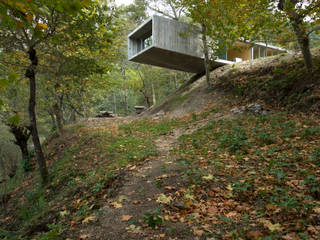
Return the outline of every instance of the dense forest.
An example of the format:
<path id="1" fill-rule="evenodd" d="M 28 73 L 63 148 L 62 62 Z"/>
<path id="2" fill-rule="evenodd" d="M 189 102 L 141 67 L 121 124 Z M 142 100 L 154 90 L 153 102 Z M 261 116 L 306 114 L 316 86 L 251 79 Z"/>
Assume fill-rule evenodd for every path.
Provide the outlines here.
<path id="1" fill-rule="evenodd" d="M 319 201 L 319 164 L 320 160 L 319 95 L 320 0 L 136 0 L 132 3 L 121 5 L 112 0 L 17 0 L 0 0 L 0 212 L 4 220 L 0 222 L 0 239 L 117 239 L 111 234 L 103 238 L 97 233 L 96 238 L 89 236 L 93 229 L 83 234 L 80 227 L 73 229 L 73 221 L 84 224 L 94 222 L 102 211 L 102 199 L 113 196 L 125 170 L 132 171 L 145 161 L 159 157 L 161 164 L 148 166 L 157 170 L 158 177 L 155 184 L 158 189 L 164 184 L 166 163 L 161 162 L 161 156 L 181 160 L 181 174 L 191 187 L 184 186 L 184 194 L 192 196 L 185 201 L 175 200 L 162 193 L 156 202 L 165 205 L 174 202 L 173 209 L 181 211 L 175 219 L 169 210 L 149 210 L 142 216 L 148 228 L 158 230 L 136 238 L 125 235 L 119 239 L 285 239 L 316 239 L 320 236 L 319 221 L 319 206 L 314 202 Z M 197 26 L 201 34 L 204 72 L 198 75 L 128 61 L 128 34 L 154 14 Z M 252 189 L 255 183 L 263 188 L 263 179 L 242 176 L 230 186 L 224 179 L 220 185 L 212 182 L 219 173 L 201 165 L 230 169 L 263 157 L 274 157 L 288 165 L 287 159 L 312 159 L 315 170 L 298 164 L 305 180 L 290 179 L 295 173 L 273 167 L 280 163 L 275 161 L 266 166 L 274 177 L 274 185 L 278 187 L 271 203 L 266 201 L 268 194 L 266 188 L 257 201 L 267 206 L 266 213 L 259 213 L 260 208 L 255 209 L 264 219 L 255 222 L 247 213 L 243 215 L 239 229 L 231 231 L 235 224 L 232 213 L 225 216 L 217 209 L 204 203 L 223 183 L 232 194 L 220 201 L 232 204 L 232 197 L 244 202 L 254 201 L 248 192 L 260 195 Z M 218 72 L 211 72 L 210 64 L 226 49 L 237 49 L 239 40 L 252 45 L 257 42 L 281 47 L 291 53 L 255 62 L 257 68 L 234 64 Z M 218 221 L 226 223 L 219 234 L 214 232 L 206 221 L 208 217 L 199 210 L 199 226 L 192 226 L 193 235 L 178 228 L 177 236 L 162 232 L 161 227 L 165 221 L 188 223 L 193 215 L 188 215 L 190 205 L 194 209 L 206 208 L 208 212 L 219 212 Z M 240 106 L 255 100 L 276 115 L 252 117 L 246 115 L 244 121 L 218 120 L 206 126 L 209 116 L 228 111 L 237 105 L 241 111 L 250 112 L 250 108 Z M 199 104 L 197 111 L 181 118 L 158 120 L 167 110 L 184 111 L 183 103 L 197 105 L 202 93 L 204 102 L 212 104 L 209 94 L 218 89 L 225 93 L 216 100 L 222 105 L 211 110 Z M 301 194 L 291 198 L 280 186 L 289 182 L 299 188 L 306 185 L 311 193 L 304 199 Z M 56 197 L 64 191 L 67 195 L 86 196 L 73 213 L 68 206 L 75 203 L 66 201 L 60 206 Z M 137 222 L 131 222 L 132 215 L 121 215 L 123 222 L 129 222 L 127 232 L 140 233 Z M 134 106 L 144 106 L 154 122 L 139 119 Z M 84 174 L 90 180 L 75 193 L 70 190 Z M 199 85 L 193 85 L 202 75 L 205 79 L 202 91 L 192 92 Z M 262 167 L 255 162 L 247 172 L 258 175 Z M 241 161 L 235 165 L 218 161 L 219 157 Z M 122 200 L 109 203 L 114 209 L 122 208 Z M 107 112 L 113 117 L 104 121 L 96 117 Z M 180 190 L 169 181 L 165 190 Z M 279 214 L 271 220 L 267 219 L 269 212 Z M 258 223 L 271 233 L 264 231 L 251 223 Z M 189 162 L 199 158 L 197 168 Z M 204 192 L 210 182 L 216 187 Z M 288 229 L 299 222 L 299 230 Z M 193 125 L 197 128 L 194 132 L 188 132 Z M 35 210 L 27 211 L 36 202 Z M 202 163 L 206 158 L 211 159 L 209 163 Z M 287 149 L 276 149 L 283 144 Z M 58 209 L 54 218 L 52 209 Z M 51 217 L 42 222 L 46 214 Z M 220 209 L 231 207 L 222 204 Z M 198 201 L 196 194 L 204 198 Z M 274 136 L 277 131 L 283 136 Z M 184 128 L 184 134 L 177 130 Z M 292 211 L 297 207 L 300 212 Z M 289 144 L 291 136 L 294 142 Z M 60 186 L 64 180 L 66 185 Z"/>

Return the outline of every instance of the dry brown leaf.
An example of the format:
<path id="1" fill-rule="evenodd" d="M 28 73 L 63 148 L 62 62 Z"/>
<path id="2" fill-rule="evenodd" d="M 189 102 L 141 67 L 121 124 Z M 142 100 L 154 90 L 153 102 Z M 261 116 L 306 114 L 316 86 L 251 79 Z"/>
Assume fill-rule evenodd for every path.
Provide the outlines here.
<path id="1" fill-rule="evenodd" d="M 318 208 L 314 208 L 313 211 L 318 214 L 320 214 L 320 207 L 316 207 Z"/>
<path id="2" fill-rule="evenodd" d="M 108 205 L 112 206 L 112 207 L 117 209 L 122 208 L 122 204 L 115 201 L 116 202 L 112 202 Z"/>
<path id="3" fill-rule="evenodd" d="M 283 240 L 294 240 L 299 239 L 299 236 L 294 232 L 290 233 L 289 233 L 282 237 Z"/>
<path id="4" fill-rule="evenodd" d="M 122 215 L 121 221 L 129 221 L 132 217 L 133 216 L 127 215 Z"/>
<path id="5" fill-rule="evenodd" d="M 94 216 L 89 216 L 85 218 L 82 222 L 82 224 L 88 223 L 93 221 L 97 218 Z"/>
<path id="6" fill-rule="evenodd" d="M 207 213 L 210 215 L 216 215 L 218 212 L 218 208 L 213 206 L 212 206 L 207 209 Z"/>
<path id="7" fill-rule="evenodd" d="M 197 229 L 193 229 L 193 231 L 194 235 L 198 236 L 202 236 L 204 233 L 204 231 L 202 230 Z"/>
<path id="8" fill-rule="evenodd" d="M 247 238 L 251 240 L 251 239 L 253 240 L 260 239 L 263 235 L 260 231 L 256 230 L 257 231 L 251 231 L 247 233 Z"/>
<path id="9" fill-rule="evenodd" d="M 266 219 L 260 219 L 257 221 L 261 223 L 265 226 L 264 227 L 268 228 L 271 232 L 278 231 L 282 231 L 282 228 L 280 224 L 279 223 L 273 224 L 268 220 Z"/>
<path id="10" fill-rule="evenodd" d="M 83 240 L 88 238 L 88 235 L 84 234 L 83 234 L 79 236 L 79 240 Z"/>

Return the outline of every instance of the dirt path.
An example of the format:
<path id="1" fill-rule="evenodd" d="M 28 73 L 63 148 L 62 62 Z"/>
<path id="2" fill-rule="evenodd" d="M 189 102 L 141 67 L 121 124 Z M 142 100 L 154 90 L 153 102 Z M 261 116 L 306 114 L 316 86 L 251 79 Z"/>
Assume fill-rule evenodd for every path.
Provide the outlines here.
<path id="1" fill-rule="evenodd" d="M 187 226 L 182 223 L 172 223 L 167 221 L 158 229 L 153 230 L 147 226 L 142 216 L 148 210 L 161 209 L 161 204 L 155 201 L 161 193 L 166 194 L 172 192 L 179 187 L 181 167 L 172 159 L 170 159 L 170 151 L 177 142 L 178 137 L 184 133 L 180 130 L 175 130 L 171 135 L 160 137 L 155 141 L 159 154 L 155 159 L 147 162 L 143 166 L 132 170 L 124 180 L 124 184 L 119 191 L 118 195 L 112 199 L 108 199 L 107 203 L 102 209 L 102 214 L 95 222 L 88 224 L 87 228 L 81 230 L 80 235 L 87 239 L 151 239 L 192 239 L 188 233 Z M 132 219 L 128 220 L 129 216 Z"/>

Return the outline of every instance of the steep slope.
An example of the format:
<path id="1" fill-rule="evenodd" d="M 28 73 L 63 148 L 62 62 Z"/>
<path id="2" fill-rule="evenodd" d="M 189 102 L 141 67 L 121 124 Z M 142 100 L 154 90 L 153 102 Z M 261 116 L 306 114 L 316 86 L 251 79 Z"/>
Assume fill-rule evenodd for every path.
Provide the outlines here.
<path id="1" fill-rule="evenodd" d="M 162 103 L 152 108 L 145 112 L 145 116 L 149 116 L 158 113 L 165 113 L 173 117 L 180 117 L 193 112 L 198 112 L 210 104 L 224 103 L 237 104 L 243 104 L 253 102 L 262 102 L 267 108 L 278 109 L 284 109 L 290 111 L 301 111 L 305 112 L 311 110 L 313 114 L 320 111 L 320 49 L 316 49 L 312 51 L 314 56 L 315 70 L 311 73 L 306 72 L 301 54 L 289 55 L 291 54 L 282 54 L 277 56 L 237 63 L 219 68 L 211 72 L 210 79 L 212 87 L 209 91 L 204 77 L 196 81 L 184 84 L 178 91 L 170 96 Z M 225 98 L 229 95 L 229 99 Z"/>

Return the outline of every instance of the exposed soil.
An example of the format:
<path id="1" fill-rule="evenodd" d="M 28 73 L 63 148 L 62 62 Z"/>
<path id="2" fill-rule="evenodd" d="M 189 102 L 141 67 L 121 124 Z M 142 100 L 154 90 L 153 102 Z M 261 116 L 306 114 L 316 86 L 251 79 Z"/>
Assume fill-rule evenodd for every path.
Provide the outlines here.
<path id="1" fill-rule="evenodd" d="M 147 226 L 143 220 L 142 216 L 148 210 L 161 209 L 161 204 L 155 201 L 160 193 L 172 191 L 180 186 L 177 180 L 182 170 L 174 160 L 169 158 L 169 152 L 176 142 L 178 137 L 183 133 L 178 129 L 168 136 L 161 136 L 155 141 L 159 154 L 155 159 L 147 162 L 137 170 L 133 165 L 131 173 L 125 177 L 123 186 L 119 191 L 116 197 L 109 199 L 105 206 L 102 208 L 103 212 L 96 222 L 92 223 L 85 228 L 81 230 L 80 236 L 91 239 L 159 239 L 167 236 L 166 229 L 175 229 L 172 238 L 178 237 L 178 239 L 192 239 L 188 233 L 187 226 L 182 223 L 166 223 L 158 229 L 154 230 Z M 133 216 L 129 221 L 122 220 L 123 216 Z M 111 207 L 114 202 L 121 204 L 120 208 Z M 170 190 L 163 190 L 166 186 L 170 186 Z"/>

